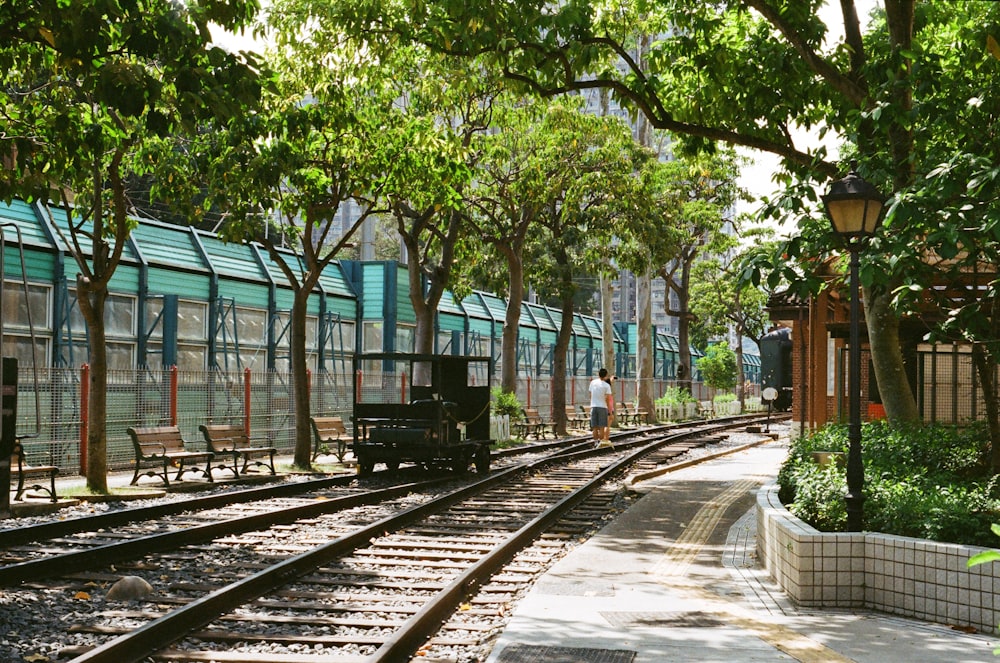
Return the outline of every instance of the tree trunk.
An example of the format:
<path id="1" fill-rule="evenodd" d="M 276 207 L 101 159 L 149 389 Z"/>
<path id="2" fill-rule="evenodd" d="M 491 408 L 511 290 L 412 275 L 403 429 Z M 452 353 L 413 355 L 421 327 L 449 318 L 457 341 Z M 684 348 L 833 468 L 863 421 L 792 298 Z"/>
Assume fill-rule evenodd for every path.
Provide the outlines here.
<path id="1" fill-rule="evenodd" d="M 997 400 L 997 381 L 996 377 L 997 363 L 997 358 L 991 356 L 984 344 L 976 343 L 972 345 L 972 360 L 979 378 L 986 411 L 991 446 L 990 463 L 993 474 L 1000 473 L 1000 407 Z"/>
<path id="2" fill-rule="evenodd" d="M 106 286 L 102 285 L 95 288 L 80 275 L 77 280 L 78 303 L 88 331 L 89 370 L 89 384 L 90 394 L 87 414 L 88 420 L 86 476 L 86 484 L 89 491 L 100 494 L 108 493 L 107 472 L 107 421 L 106 417 L 107 393 L 107 374 L 108 370 L 106 336 L 104 321 L 104 314 L 108 291 Z"/>
<path id="3" fill-rule="evenodd" d="M 564 293 L 561 299 L 561 310 L 560 327 L 555 344 L 553 362 L 552 405 L 551 419 L 555 422 L 557 435 L 563 436 L 567 434 L 566 396 L 567 356 L 572 335 L 574 310 L 572 287 L 564 287 Z"/>
<path id="4" fill-rule="evenodd" d="M 637 280 L 637 347 L 636 351 L 637 391 L 638 408 L 647 412 L 655 412 L 653 389 L 654 370 L 652 308 L 651 299 L 651 273 L 647 268 Z"/>
<path id="5" fill-rule="evenodd" d="M 891 289 L 884 289 L 875 295 L 867 287 L 864 293 L 865 316 L 873 365 L 888 422 L 892 424 L 910 422 L 918 422 L 920 418 L 918 407 L 906 374 L 900 342 L 899 326 L 900 322 L 898 315 L 891 308 Z"/>
<path id="6" fill-rule="evenodd" d="M 692 376 L 693 375 L 689 336 L 690 318 L 689 304 L 690 300 L 689 288 L 690 282 L 690 262 L 686 261 L 681 270 L 682 274 L 679 286 L 675 291 L 678 297 L 678 358 L 677 379 L 679 388 L 693 394 L 692 389 L 693 385 Z M 666 301 L 669 303 L 669 296 Z"/>
<path id="7" fill-rule="evenodd" d="M 501 352 L 501 388 L 503 392 L 517 393 L 517 355 L 518 327 L 524 293 L 523 276 L 523 266 L 519 255 L 511 252 L 507 254 L 509 275 L 508 299 L 502 335 Z"/>
<path id="8" fill-rule="evenodd" d="M 744 355 L 743 350 L 743 335 L 737 330 L 736 337 L 736 350 L 735 350 L 737 366 L 737 392 L 740 405 L 740 411 L 741 413 L 745 410 L 746 391 L 745 387 L 746 383 L 743 360 Z"/>
<path id="9" fill-rule="evenodd" d="M 310 388 L 308 382 L 306 345 L 307 306 L 310 289 L 300 288 L 295 293 L 290 322 L 290 353 L 291 357 L 290 368 L 293 391 L 295 431 L 295 441 L 293 463 L 295 467 L 306 470 L 311 469 L 312 436 L 311 425 Z"/>
<path id="10" fill-rule="evenodd" d="M 611 373 L 615 373 L 615 354 L 613 308 L 613 300 L 614 294 L 612 280 L 603 273 L 600 278 L 601 300 L 602 351 L 602 357 L 597 368 L 603 367 L 608 369 Z M 598 370 L 594 369 L 591 374 L 596 375 Z"/>

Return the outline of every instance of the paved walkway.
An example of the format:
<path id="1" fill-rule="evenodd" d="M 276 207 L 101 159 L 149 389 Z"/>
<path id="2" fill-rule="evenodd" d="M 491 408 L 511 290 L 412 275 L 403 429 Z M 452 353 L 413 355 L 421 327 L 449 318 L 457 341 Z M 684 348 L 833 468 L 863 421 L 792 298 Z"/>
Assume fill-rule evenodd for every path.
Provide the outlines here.
<path id="1" fill-rule="evenodd" d="M 943 626 L 866 612 L 797 610 L 758 566 L 755 554 L 754 494 L 759 486 L 772 482 L 787 449 L 778 441 L 636 484 L 645 495 L 606 528 L 558 562 L 520 603 L 486 663 L 681 663 L 802 661 L 808 663 L 982 663 L 1000 660 L 991 653 L 1000 643 L 999 637 L 965 634 Z"/>

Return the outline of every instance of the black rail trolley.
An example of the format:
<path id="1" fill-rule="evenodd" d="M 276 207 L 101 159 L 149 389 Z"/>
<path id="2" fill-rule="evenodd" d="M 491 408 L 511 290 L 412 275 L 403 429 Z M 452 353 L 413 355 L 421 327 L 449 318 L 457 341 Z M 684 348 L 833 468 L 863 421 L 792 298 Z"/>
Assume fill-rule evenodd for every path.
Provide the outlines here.
<path id="1" fill-rule="evenodd" d="M 383 463 L 391 470 L 397 469 L 402 462 L 420 463 L 429 468 L 442 467 L 464 473 L 472 463 L 479 474 L 489 473 L 490 457 L 490 392 L 492 363 L 489 357 L 396 353 L 356 354 L 354 361 L 353 449 L 360 475 L 370 474 L 377 463 Z"/>

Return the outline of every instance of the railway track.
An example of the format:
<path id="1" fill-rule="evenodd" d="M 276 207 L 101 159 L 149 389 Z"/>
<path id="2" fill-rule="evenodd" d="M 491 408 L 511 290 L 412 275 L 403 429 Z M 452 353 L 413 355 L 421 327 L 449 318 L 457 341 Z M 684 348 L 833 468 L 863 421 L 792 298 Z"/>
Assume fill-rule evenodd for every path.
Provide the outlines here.
<path id="1" fill-rule="evenodd" d="M 533 576 L 567 544 L 607 516 L 616 489 L 609 482 L 627 472 L 647 472 L 715 439 L 720 426 L 746 426 L 743 419 L 676 430 L 650 430 L 616 441 L 614 450 L 594 450 L 589 443 L 572 442 L 548 456 L 496 471 L 490 477 L 455 487 L 454 478 L 431 485 L 410 484 L 384 489 L 382 495 L 365 497 L 374 491 L 320 498 L 293 504 L 270 504 L 262 512 L 192 524 L 175 533 L 163 532 L 82 549 L 71 566 L 65 552 L 0 566 L 0 582 L 61 599 L 101 591 L 124 574 L 145 578 L 157 591 L 148 601 L 123 606 L 105 601 L 89 620 L 68 625 L 74 644 L 63 647 L 58 656 L 78 662 L 191 661 L 302 663 L 408 660 L 419 649 L 476 647 L 490 636 L 489 615 L 502 615 L 504 606 Z M 57 539 L 40 542 L 54 548 L 64 544 Z"/>

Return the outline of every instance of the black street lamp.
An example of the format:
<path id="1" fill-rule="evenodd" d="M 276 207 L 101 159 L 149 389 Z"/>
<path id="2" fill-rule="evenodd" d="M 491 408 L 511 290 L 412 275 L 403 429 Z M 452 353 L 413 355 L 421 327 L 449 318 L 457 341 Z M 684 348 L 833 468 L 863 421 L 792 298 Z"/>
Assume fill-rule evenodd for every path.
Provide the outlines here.
<path id="1" fill-rule="evenodd" d="M 859 324 L 860 315 L 859 306 L 860 301 L 858 272 L 859 252 L 866 240 L 874 234 L 880 222 L 885 199 L 876 188 L 856 173 L 857 161 L 852 161 L 850 171 L 847 176 L 832 183 L 829 192 L 821 198 L 834 231 L 842 237 L 850 254 L 850 318 L 848 378 L 849 382 L 849 412 L 847 478 L 848 493 L 845 497 L 847 516 L 847 531 L 862 531 L 864 493 L 864 474 L 861 445 L 862 441 L 860 402 L 860 384 L 861 362 Z"/>

